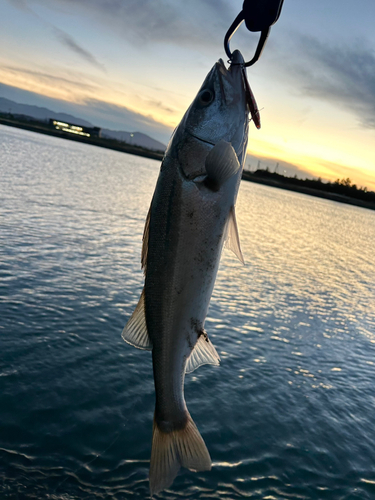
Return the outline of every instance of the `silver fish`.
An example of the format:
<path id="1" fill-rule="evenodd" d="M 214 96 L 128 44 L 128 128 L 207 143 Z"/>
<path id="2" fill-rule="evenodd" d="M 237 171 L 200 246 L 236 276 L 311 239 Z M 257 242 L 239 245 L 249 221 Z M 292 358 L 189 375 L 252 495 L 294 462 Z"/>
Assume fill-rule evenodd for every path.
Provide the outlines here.
<path id="1" fill-rule="evenodd" d="M 184 397 L 184 375 L 204 364 L 218 365 L 220 359 L 204 328 L 205 321 L 224 242 L 243 260 L 240 247 L 234 208 L 246 153 L 248 130 L 248 112 L 242 54 L 236 50 L 228 71 L 221 59 L 217 62 L 207 76 L 196 97 L 173 134 L 165 154 L 144 229 L 142 256 L 142 264 L 145 274 L 145 284 L 138 304 L 122 333 L 123 340 L 140 349 L 152 349 L 152 356 L 156 397 L 150 470 L 150 493 L 157 493 L 171 485 L 181 466 L 196 471 L 209 470 L 211 466 L 210 455 L 202 438 L 187 409 Z"/>

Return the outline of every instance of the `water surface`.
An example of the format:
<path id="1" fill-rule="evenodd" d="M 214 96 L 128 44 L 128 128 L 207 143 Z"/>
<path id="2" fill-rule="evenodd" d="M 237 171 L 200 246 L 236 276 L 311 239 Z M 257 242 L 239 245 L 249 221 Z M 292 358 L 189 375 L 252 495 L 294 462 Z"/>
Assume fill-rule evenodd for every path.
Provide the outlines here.
<path id="1" fill-rule="evenodd" d="M 137 350 L 121 341 L 121 331 L 139 299 L 143 281 L 140 259 L 143 226 L 158 173 L 159 162 L 34 133 L 0 126 L 0 495 L 2 499 L 131 499 L 147 499 L 154 395 L 150 353 Z M 202 367 L 186 378 L 186 401 L 211 454 L 213 469 L 203 473 L 181 472 L 170 489 L 156 497 L 167 499 L 375 499 L 375 258 L 375 212 L 243 181 L 236 208 L 245 266 L 241 265 L 229 251 L 224 252 L 205 327 L 222 359 L 221 367 Z"/>

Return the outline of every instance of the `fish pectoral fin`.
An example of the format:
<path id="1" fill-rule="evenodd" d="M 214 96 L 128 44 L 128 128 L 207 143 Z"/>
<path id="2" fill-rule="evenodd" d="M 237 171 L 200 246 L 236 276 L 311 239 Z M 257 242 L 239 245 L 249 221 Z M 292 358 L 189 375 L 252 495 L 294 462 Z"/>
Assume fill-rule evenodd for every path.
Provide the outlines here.
<path id="1" fill-rule="evenodd" d="M 246 264 L 245 263 L 241 249 L 237 223 L 236 219 L 235 210 L 234 206 L 232 206 L 230 211 L 229 216 L 227 223 L 227 229 L 225 247 L 233 251 L 242 264 Z"/>
<path id="2" fill-rule="evenodd" d="M 220 358 L 215 348 L 209 339 L 205 331 L 199 338 L 188 359 L 186 363 L 186 373 L 190 373 L 200 366 L 207 364 L 210 364 L 218 366 L 220 363 Z"/>
<path id="3" fill-rule="evenodd" d="M 205 168 L 207 173 L 207 177 L 205 182 L 206 186 L 214 190 L 218 190 L 223 183 L 238 172 L 240 168 L 240 164 L 236 153 L 231 144 L 231 143 L 221 140 L 214 146 L 207 156 L 205 162 Z"/>
<path id="4" fill-rule="evenodd" d="M 147 329 L 145 314 L 144 297 L 144 288 L 141 295 L 141 296 L 137 305 L 133 313 L 128 322 L 123 330 L 122 334 L 122 338 L 129 344 L 137 348 L 147 350 L 152 350 L 152 343 L 149 336 Z"/>

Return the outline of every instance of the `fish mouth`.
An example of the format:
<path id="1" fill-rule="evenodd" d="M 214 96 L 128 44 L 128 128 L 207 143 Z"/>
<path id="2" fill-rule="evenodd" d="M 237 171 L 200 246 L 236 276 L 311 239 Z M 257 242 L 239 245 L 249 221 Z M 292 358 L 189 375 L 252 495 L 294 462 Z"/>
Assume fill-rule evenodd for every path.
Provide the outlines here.
<path id="1" fill-rule="evenodd" d="M 241 71 L 244 66 L 245 62 L 245 61 L 240 51 L 236 49 L 232 54 L 232 58 L 229 62 L 229 68 L 227 69 L 224 62 L 221 58 L 218 60 L 216 64 L 219 71 L 221 75 L 226 77 L 229 75 L 227 74 L 232 74 L 239 70 Z"/>
<path id="2" fill-rule="evenodd" d="M 228 70 L 225 65 L 224 61 L 220 58 L 217 62 L 216 64 L 217 68 L 219 71 L 223 76 L 227 76 L 228 74 Z"/>
<path id="3" fill-rule="evenodd" d="M 242 88 L 242 91 L 245 92 L 244 76 L 246 73 L 244 65 L 245 63 L 243 56 L 239 50 L 235 50 L 232 55 L 228 69 L 226 67 L 224 62 L 221 58 L 217 61 L 216 66 L 219 84 L 224 101 L 228 106 L 232 100 L 231 94 L 236 92 L 237 89 Z"/>
<path id="4" fill-rule="evenodd" d="M 230 68 L 232 68 L 234 66 L 244 66 L 245 62 L 243 57 L 241 53 L 237 48 L 232 54 L 231 63 L 229 64 L 231 64 Z"/>

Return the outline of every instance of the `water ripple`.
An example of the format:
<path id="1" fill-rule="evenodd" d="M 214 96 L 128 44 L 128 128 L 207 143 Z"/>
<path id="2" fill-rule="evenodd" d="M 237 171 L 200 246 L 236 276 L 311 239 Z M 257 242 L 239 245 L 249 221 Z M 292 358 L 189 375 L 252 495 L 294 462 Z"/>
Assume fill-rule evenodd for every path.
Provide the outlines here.
<path id="1" fill-rule="evenodd" d="M 91 498 L 138 499 L 148 498 L 148 473 L 154 403 L 151 355 L 124 344 L 119 334 L 138 301 L 143 282 L 140 260 L 143 226 L 159 168 L 158 162 L 0 126 L 0 339 L 2 356 L 0 360 L 0 498 L 77 499 Z M 375 366 L 375 212 L 249 183 L 242 183 L 237 206 L 238 223 L 246 265 L 242 267 L 229 251 L 224 252 L 205 328 L 221 356 L 221 367 L 202 367 L 186 378 L 186 401 L 211 453 L 214 468 L 208 473 L 181 472 L 171 488 L 156 497 L 167 499 L 271 499 L 345 500 L 375 498 L 375 438 L 373 429 Z"/>

